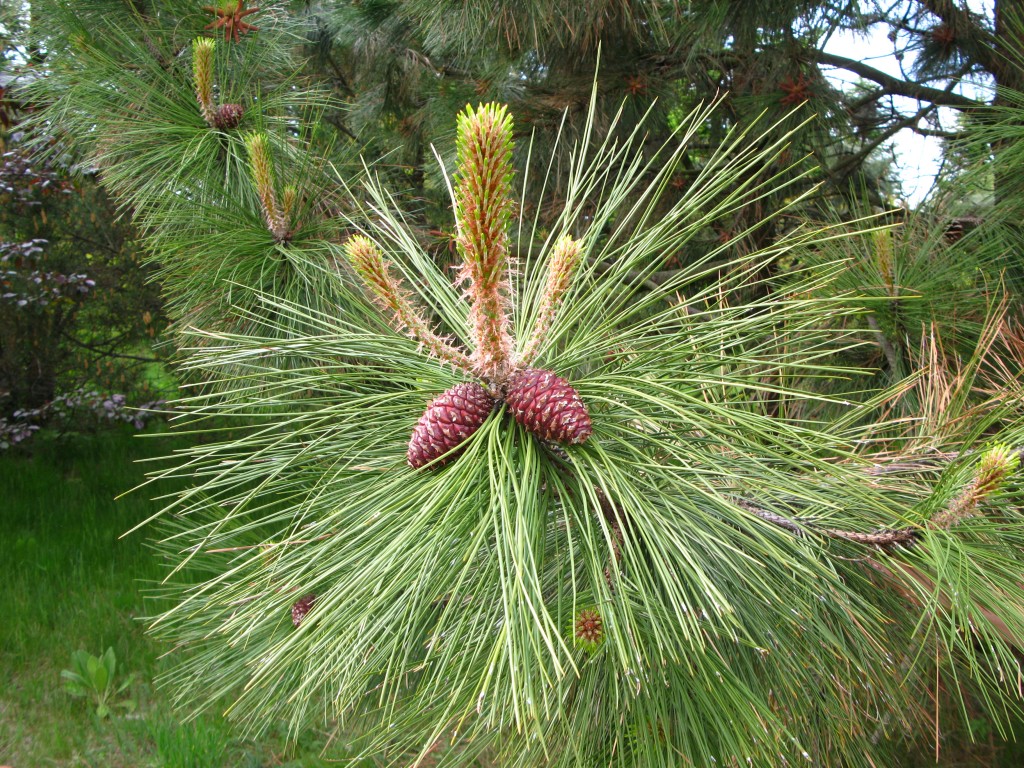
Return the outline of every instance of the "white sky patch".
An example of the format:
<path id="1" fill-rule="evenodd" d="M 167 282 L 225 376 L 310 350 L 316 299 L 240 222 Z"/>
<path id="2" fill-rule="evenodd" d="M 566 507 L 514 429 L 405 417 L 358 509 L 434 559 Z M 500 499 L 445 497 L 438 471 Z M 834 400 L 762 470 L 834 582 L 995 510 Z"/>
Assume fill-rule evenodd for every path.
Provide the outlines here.
<path id="1" fill-rule="evenodd" d="M 941 142 L 940 138 L 922 136 L 907 128 L 900 131 L 887 145 L 893 148 L 896 169 L 902 185 L 905 200 L 912 208 L 920 203 L 932 188 L 941 163 Z M 913 68 L 915 53 L 910 51 L 901 63 L 895 55 L 895 49 L 903 47 L 907 39 L 902 35 L 895 43 L 888 38 L 889 26 L 878 23 L 865 32 L 836 32 L 824 47 L 828 53 L 863 62 L 883 72 L 902 79 L 911 78 L 909 72 Z M 823 67 L 825 75 L 833 85 L 847 91 L 860 81 L 858 76 L 845 70 Z M 958 111 L 950 108 L 939 108 L 939 126 L 927 126 L 950 130 L 956 130 Z M 892 102 L 901 113 L 909 116 L 918 110 L 920 105 L 916 100 L 894 95 Z M 989 100 L 980 84 L 963 83 L 954 91 L 968 97 Z M 992 19 L 994 0 L 967 0 L 970 9 Z M 937 81 L 928 84 L 942 89 L 944 82 Z M 919 125 L 925 128 L 925 121 L 920 121 Z"/>

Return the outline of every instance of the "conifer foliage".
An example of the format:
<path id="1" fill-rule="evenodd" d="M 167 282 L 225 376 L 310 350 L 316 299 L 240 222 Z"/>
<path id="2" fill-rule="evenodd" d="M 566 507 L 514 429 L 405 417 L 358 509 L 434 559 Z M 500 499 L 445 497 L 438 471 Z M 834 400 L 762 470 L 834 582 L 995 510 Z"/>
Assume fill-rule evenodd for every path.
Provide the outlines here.
<path id="1" fill-rule="evenodd" d="M 199 5 L 175 18 L 141 14 L 137 39 L 115 19 L 63 16 L 70 63 L 45 86 L 54 104 L 45 114 L 83 142 L 146 232 L 177 312 L 181 370 L 196 386 L 179 404 L 201 425 L 207 416 L 231 420 L 166 471 L 193 479 L 155 524 L 170 573 L 161 588 L 171 605 L 151 626 L 175 647 L 177 664 L 163 682 L 189 707 L 230 696 L 230 714 L 255 732 L 283 720 L 294 737 L 324 726 L 385 764 L 623 766 L 708 765 L 885 764 L 895 741 L 933 726 L 936 677 L 957 682 L 954 697 L 976 692 L 1001 726 L 1017 708 L 1024 607 L 1017 564 L 1023 552 L 1017 446 L 1024 444 L 1019 399 L 993 397 L 980 408 L 949 396 L 943 421 L 885 418 L 921 381 L 833 398 L 819 382 L 853 375 L 836 360 L 861 342 L 859 302 L 827 291 L 843 265 L 821 261 L 792 271 L 781 289 L 764 266 L 859 236 L 854 226 L 790 226 L 758 251 L 735 250 L 722 238 L 681 269 L 662 269 L 719 220 L 767 198 L 785 203 L 766 220 L 801 211 L 800 170 L 787 167 L 788 127 L 755 123 L 733 126 L 694 168 L 687 148 L 703 140 L 716 103 L 676 117 L 669 141 L 652 149 L 644 118 L 597 128 L 595 92 L 570 161 L 540 181 L 515 176 L 513 115 L 499 103 L 471 104 L 450 118 L 457 135 L 455 167 L 438 169 L 453 212 L 457 271 L 448 270 L 425 248 L 410 214 L 375 172 L 333 175 L 315 131 L 321 95 L 279 78 L 289 21 L 272 2 L 255 10 L 240 2 L 210 6 L 234 21 L 213 27 Z M 263 46 L 268 89 L 249 88 L 244 74 Z M 965 364 L 957 386 L 975 394 L 986 365 Z M 245 104 L 236 122 L 217 118 L 227 104 Z M 672 184 L 685 167 L 691 181 L 683 190 Z"/>

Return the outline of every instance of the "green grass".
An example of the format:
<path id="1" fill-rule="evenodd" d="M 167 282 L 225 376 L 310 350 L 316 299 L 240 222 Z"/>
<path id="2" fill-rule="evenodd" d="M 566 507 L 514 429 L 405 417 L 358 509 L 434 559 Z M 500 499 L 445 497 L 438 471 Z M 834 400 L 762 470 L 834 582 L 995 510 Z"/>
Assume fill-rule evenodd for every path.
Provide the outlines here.
<path id="1" fill-rule="evenodd" d="M 142 533 L 122 540 L 118 536 L 156 510 L 144 492 L 115 501 L 115 496 L 141 482 L 145 469 L 133 461 L 167 453 L 175 446 L 172 439 L 140 439 L 126 432 L 116 431 L 90 435 L 38 436 L 27 453 L 0 455 L 0 496 L 3 500 L 3 525 L 0 529 L 0 548 L 7 565 L 0 600 L 0 665 L 8 682 L 0 696 L 0 759 L 14 765 L 135 765 L 148 764 L 140 759 L 146 745 L 131 737 L 131 720 L 121 716 L 102 723 L 96 719 L 87 701 L 70 697 L 60 683 L 60 669 L 69 666 L 72 652 L 81 648 L 96 655 L 113 646 L 120 672 L 136 674 L 129 694 L 138 702 L 140 718 L 153 704 L 154 695 L 150 682 L 160 649 L 145 635 L 139 617 L 147 612 L 139 580 L 160 578 L 159 566 L 143 543 Z"/>
<path id="2" fill-rule="evenodd" d="M 138 437 L 125 430 L 91 435 L 37 436 L 27 452 L 0 454 L 0 559 L 3 575 L 0 602 L 0 765 L 182 768 L 232 766 L 320 765 L 317 745 L 309 745 L 306 756 L 285 749 L 278 740 L 255 744 L 234 739 L 229 725 L 213 713 L 183 725 L 167 703 L 169 697 L 151 683 L 167 662 L 159 657 L 166 650 L 145 634 L 142 618 L 156 609 L 145 596 L 146 583 L 161 578 L 161 568 L 145 542 L 148 531 L 118 537 L 158 509 L 149 488 L 115 500 L 116 496 L 139 484 L 152 466 L 138 461 L 161 456 L 187 443 L 180 437 Z M 98 656 L 109 646 L 116 652 L 119 681 L 131 673 L 134 681 L 123 697 L 136 701 L 135 712 L 120 710 L 109 719 L 99 720 L 87 699 L 73 698 L 62 687 L 60 673 L 78 648 Z"/>

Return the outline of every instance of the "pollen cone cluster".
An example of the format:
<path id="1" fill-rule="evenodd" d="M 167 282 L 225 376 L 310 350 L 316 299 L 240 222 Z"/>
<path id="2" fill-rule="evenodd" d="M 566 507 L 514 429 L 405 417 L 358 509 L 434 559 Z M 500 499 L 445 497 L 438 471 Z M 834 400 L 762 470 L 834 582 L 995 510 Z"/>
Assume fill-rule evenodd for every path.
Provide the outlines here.
<path id="1" fill-rule="evenodd" d="M 474 379 L 456 385 L 434 399 L 418 421 L 408 445 L 407 461 L 413 468 L 441 466 L 458 456 L 463 443 L 482 426 L 502 399 L 513 417 L 540 440 L 582 444 L 593 432 L 588 409 L 568 381 L 547 370 L 530 367 L 548 343 L 550 332 L 584 254 L 582 242 L 566 234 L 553 241 L 548 256 L 547 277 L 539 298 L 534 321 L 518 356 L 512 335 L 509 228 L 515 206 L 512 197 L 512 120 L 504 106 L 492 104 L 467 109 L 458 116 L 457 135 L 458 164 L 455 193 L 458 249 L 463 261 L 458 280 L 465 288 L 470 305 L 468 329 L 473 343 L 467 350 L 436 333 L 424 311 L 392 269 L 382 246 L 365 235 L 353 235 L 343 247 L 346 257 L 380 309 L 389 316 L 395 328 L 406 330 L 432 356 Z M 253 175 L 267 211 L 277 211 L 264 144 L 249 138 Z"/>
<path id="2" fill-rule="evenodd" d="M 407 456 L 408 462 L 413 468 L 419 468 L 443 457 L 435 466 L 440 466 L 456 457 L 458 453 L 448 453 L 462 444 L 483 424 L 492 410 L 495 402 L 482 385 L 475 382 L 457 384 L 433 400 L 419 419 L 409 443 Z"/>
<path id="3" fill-rule="evenodd" d="M 588 410 L 575 389 L 564 379 L 547 370 L 528 368 L 513 375 L 509 381 L 505 402 L 514 418 L 533 434 L 544 440 L 575 444 L 583 443 L 592 433 L 592 425 Z"/>

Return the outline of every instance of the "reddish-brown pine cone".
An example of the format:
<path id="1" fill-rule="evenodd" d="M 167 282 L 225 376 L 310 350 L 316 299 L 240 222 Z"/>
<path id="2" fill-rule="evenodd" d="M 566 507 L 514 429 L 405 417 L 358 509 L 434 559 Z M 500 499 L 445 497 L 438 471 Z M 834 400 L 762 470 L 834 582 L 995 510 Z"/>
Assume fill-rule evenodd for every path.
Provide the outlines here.
<path id="1" fill-rule="evenodd" d="M 240 104 L 228 103 L 218 107 L 214 116 L 214 124 L 217 129 L 222 130 L 228 130 L 237 127 L 240 123 L 244 114 L 244 109 Z"/>
<path id="2" fill-rule="evenodd" d="M 592 423 L 587 409 L 574 388 L 564 379 L 547 370 L 528 368 L 517 373 L 509 380 L 505 401 L 515 420 L 541 439 L 573 444 L 583 443 L 592 434 Z"/>
<path id="3" fill-rule="evenodd" d="M 433 400 L 422 415 L 413 431 L 408 448 L 407 459 L 411 467 L 418 468 L 432 462 L 434 466 L 439 466 L 455 458 L 459 453 L 448 453 L 467 440 L 484 422 L 492 411 L 495 401 L 478 382 L 457 384 Z M 442 461 L 434 460 L 448 454 Z"/>
<path id="4" fill-rule="evenodd" d="M 298 627 L 306 615 L 312 608 L 316 599 L 316 594 L 310 593 L 297 600 L 292 606 L 291 611 L 293 626 Z"/>

